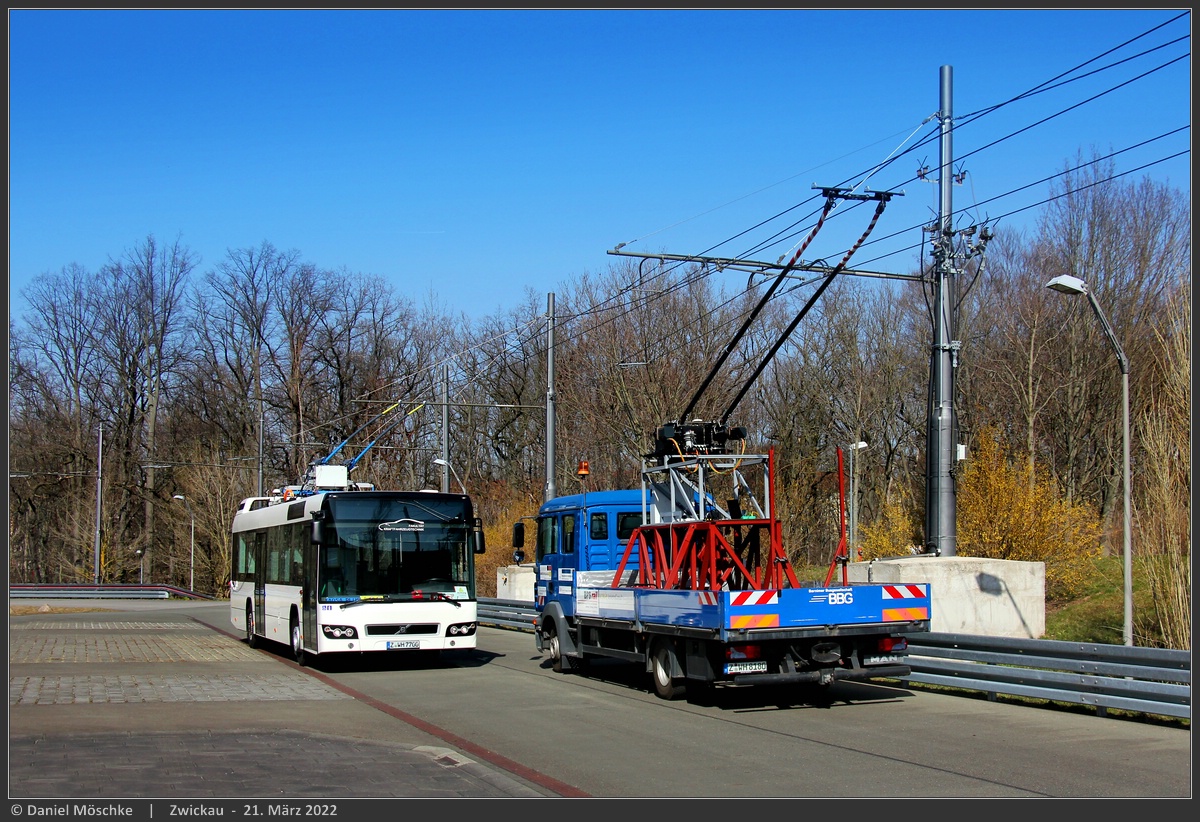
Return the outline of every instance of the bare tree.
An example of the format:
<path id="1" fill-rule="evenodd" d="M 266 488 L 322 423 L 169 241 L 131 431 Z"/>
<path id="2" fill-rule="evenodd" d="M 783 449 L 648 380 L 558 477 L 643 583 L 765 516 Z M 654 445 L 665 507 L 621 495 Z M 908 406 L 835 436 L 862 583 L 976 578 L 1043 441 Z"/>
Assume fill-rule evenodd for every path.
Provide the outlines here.
<path id="1" fill-rule="evenodd" d="M 209 346 L 214 366 L 225 366 L 224 375 L 248 390 L 242 395 L 245 413 L 238 439 L 243 443 L 257 439 L 259 446 L 258 493 L 265 491 L 266 478 L 263 451 L 265 447 L 265 361 L 269 344 L 279 344 L 271 308 L 280 289 L 283 276 L 297 261 L 298 251 L 282 252 L 264 240 L 257 248 L 232 249 L 204 279 L 212 299 L 207 314 L 218 319 L 219 326 L 228 330 L 232 339 Z M 231 353 L 228 346 L 236 341 L 245 343 L 246 349 Z"/>
<path id="2" fill-rule="evenodd" d="M 1002 429 L 1006 440 L 1018 445 L 1025 454 L 1031 483 L 1041 450 L 1039 422 L 1043 413 L 1052 401 L 1058 384 L 1045 367 L 1045 362 L 1062 343 L 1064 329 L 1057 319 L 1052 303 L 1056 297 L 1045 290 L 1045 263 L 1040 255 L 1046 250 L 1011 244 L 1004 235 L 993 241 L 987 283 L 977 290 L 981 300 L 973 306 L 971 332 L 974 377 L 966 393 L 971 399 L 969 418 Z"/>
<path id="3" fill-rule="evenodd" d="M 1190 272 L 1188 207 L 1179 193 L 1156 183 L 1126 184 L 1116 179 L 1111 160 L 1091 162 L 1063 176 L 1052 192 L 1057 195 L 1042 218 L 1036 242 L 1043 283 L 1062 273 L 1083 279 L 1098 297 L 1131 364 L 1131 413 L 1137 417 L 1148 370 L 1136 365 L 1147 361 L 1153 342 L 1151 330 L 1162 313 L 1167 289 Z M 1050 322 L 1065 329 L 1056 359 L 1046 363 L 1054 371 L 1058 389 L 1047 407 L 1056 425 L 1048 433 L 1054 459 L 1053 467 L 1068 493 L 1095 503 L 1105 520 L 1111 520 L 1120 498 L 1121 452 L 1120 374 L 1113 351 L 1085 300 L 1059 299 L 1050 301 Z"/>
<path id="4" fill-rule="evenodd" d="M 10 328 L 10 470 L 16 475 L 11 485 L 13 528 L 9 538 L 14 548 L 20 547 L 28 573 L 37 580 L 89 579 L 95 523 L 83 503 L 94 493 L 99 406 L 105 390 L 104 365 L 95 344 L 100 314 L 92 290 L 93 276 L 76 264 L 36 279 L 25 293 L 31 310 L 22 326 Z"/>
<path id="5" fill-rule="evenodd" d="M 116 385 L 112 401 L 114 473 L 117 525 L 109 544 L 115 553 L 110 559 L 127 569 L 135 565 L 136 549 L 144 548 L 148 567 L 153 567 L 155 532 L 155 508 L 158 502 L 156 475 L 158 462 L 157 431 L 163 395 L 184 357 L 179 338 L 182 327 L 181 309 L 188 277 L 196 265 L 193 253 L 178 243 L 163 246 L 151 235 L 102 269 L 98 308 L 101 314 L 96 344 Z M 140 519 L 133 510 L 139 503 L 143 512 Z"/>
<path id="6" fill-rule="evenodd" d="M 313 265 L 297 265 L 290 259 L 275 266 L 278 288 L 274 290 L 272 310 L 277 316 L 278 339 L 267 340 L 267 377 L 278 386 L 278 393 L 282 398 L 281 449 L 286 455 L 283 470 L 286 476 L 301 476 L 307 466 L 306 449 L 307 434 L 306 421 L 311 428 L 312 420 L 306 420 L 307 402 L 321 383 L 323 375 L 317 364 L 315 353 L 318 333 L 325 315 L 330 308 L 334 285 L 331 273 L 318 271 Z"/>
<path id="7" fill-rule="evenodd" d="M 327 459 L 338 447 L 337 462 L 362 458 L 360 473 L 378 484 L 404 488 L 411 484 L 414 455 L 406 434 L 418 431 L 422 411 L 428 416 L 434 409 L 434 367 L 440 348 L 436 321 L 417 310 L 412 302 L 401 298 L 381 279 L 370 275 L 341 275 L 315 338 L 314 365 L 324 375 L 313 414 L 325 422 L 310 427 L 318 460 Z"/>

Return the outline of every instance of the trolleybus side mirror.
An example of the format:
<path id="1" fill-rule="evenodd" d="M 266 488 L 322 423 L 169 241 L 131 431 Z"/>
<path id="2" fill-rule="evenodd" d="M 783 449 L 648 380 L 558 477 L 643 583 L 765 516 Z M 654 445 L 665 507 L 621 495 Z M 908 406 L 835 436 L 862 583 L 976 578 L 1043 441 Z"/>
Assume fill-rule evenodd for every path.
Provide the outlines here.
<path id="1" fill-rule="evenodd" d="M 525 558 L 525 554 L 523 550 L 519 549 L 513 551 L 513 555 L 514 563 L 519 565 L 523 562 Z"/>
<path id="2" fill-rule="evenodd" d="M 524 544 L 525 530 L 525 524 L 522 522 L 517 522 L 513 524 L 512 546 L 515 548 L 522 548 Z"/>
<path id="3" fill-rule="evenodd" d="M 486 552 L 485 536 L 483 530 L 481 518 L 475 518 L 473 532 L 473 550 L 475 554 L 482 554 Z"/>
<path id="4" fill-rule="evenodd" d="M 325 523 L 323 520 L 323 512 L 313 512 L 313 517 L 311 531 L 311 540 L 313 543 L 322 544 L 325 542 L 326 532 Z"/>

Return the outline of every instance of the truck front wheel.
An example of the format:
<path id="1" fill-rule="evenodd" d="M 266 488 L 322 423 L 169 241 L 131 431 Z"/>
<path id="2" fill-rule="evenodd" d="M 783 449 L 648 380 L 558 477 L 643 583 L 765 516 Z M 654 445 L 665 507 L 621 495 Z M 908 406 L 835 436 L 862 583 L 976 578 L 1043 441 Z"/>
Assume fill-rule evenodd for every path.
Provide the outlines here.
<path id="1" fill-rule="evenodd" d="M 672 677 L 672 670 L 675 657 L 674 651 L 670 642 L 666 640 L 658 640 L 654 646 L 651 657 L 651 674 L 656 695 L 663 699 L 670 700 L 680 699 L 686 695 L 686 683 L 684 679 L 676 679 Z"/>
<path id="2" fill-rule="evenodd" d="M 552 622 L 547 629 L 545 635 L 545 644 L 550 654 L 552 664 L 552 668 L 555 673 L 563 673 L 565 669 L 570 670 L 570 663 L 563 658 L 562 647 L 556 625 Z"/>

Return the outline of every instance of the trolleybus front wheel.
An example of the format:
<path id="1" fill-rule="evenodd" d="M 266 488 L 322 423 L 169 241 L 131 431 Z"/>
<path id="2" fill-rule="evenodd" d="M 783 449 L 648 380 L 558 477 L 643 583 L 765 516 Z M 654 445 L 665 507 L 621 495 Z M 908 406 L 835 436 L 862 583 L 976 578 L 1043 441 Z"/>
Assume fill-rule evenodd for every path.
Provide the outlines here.
<path id="1" fill-rule="evenodd" d="M 257 647 L 257 639 L 254 607 L 252 603 L 247 603 L 246 609 L 245 628 L 245 636 L 247 644 L 252 648 Z"/>
<path id="2" fill-rule="evenodd" d="M 294 611 L 291 616 L 290 625 L 290 634 L 292 651 L 296 662 L 303 667 L 306 663 L 306 654 L 303 645 L 303 639 L 299 619 Z"/>

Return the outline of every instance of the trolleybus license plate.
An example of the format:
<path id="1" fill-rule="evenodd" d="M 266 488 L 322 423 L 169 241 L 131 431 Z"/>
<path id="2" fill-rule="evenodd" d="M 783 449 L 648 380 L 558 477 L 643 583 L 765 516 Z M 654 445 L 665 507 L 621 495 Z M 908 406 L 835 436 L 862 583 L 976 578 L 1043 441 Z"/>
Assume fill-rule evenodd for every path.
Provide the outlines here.
<path id="1" fill-rule="evenodd" d="M 400 649 L 420 649 L 420 640 L 395 640 L 387 642 L 387 650 Z"/>

